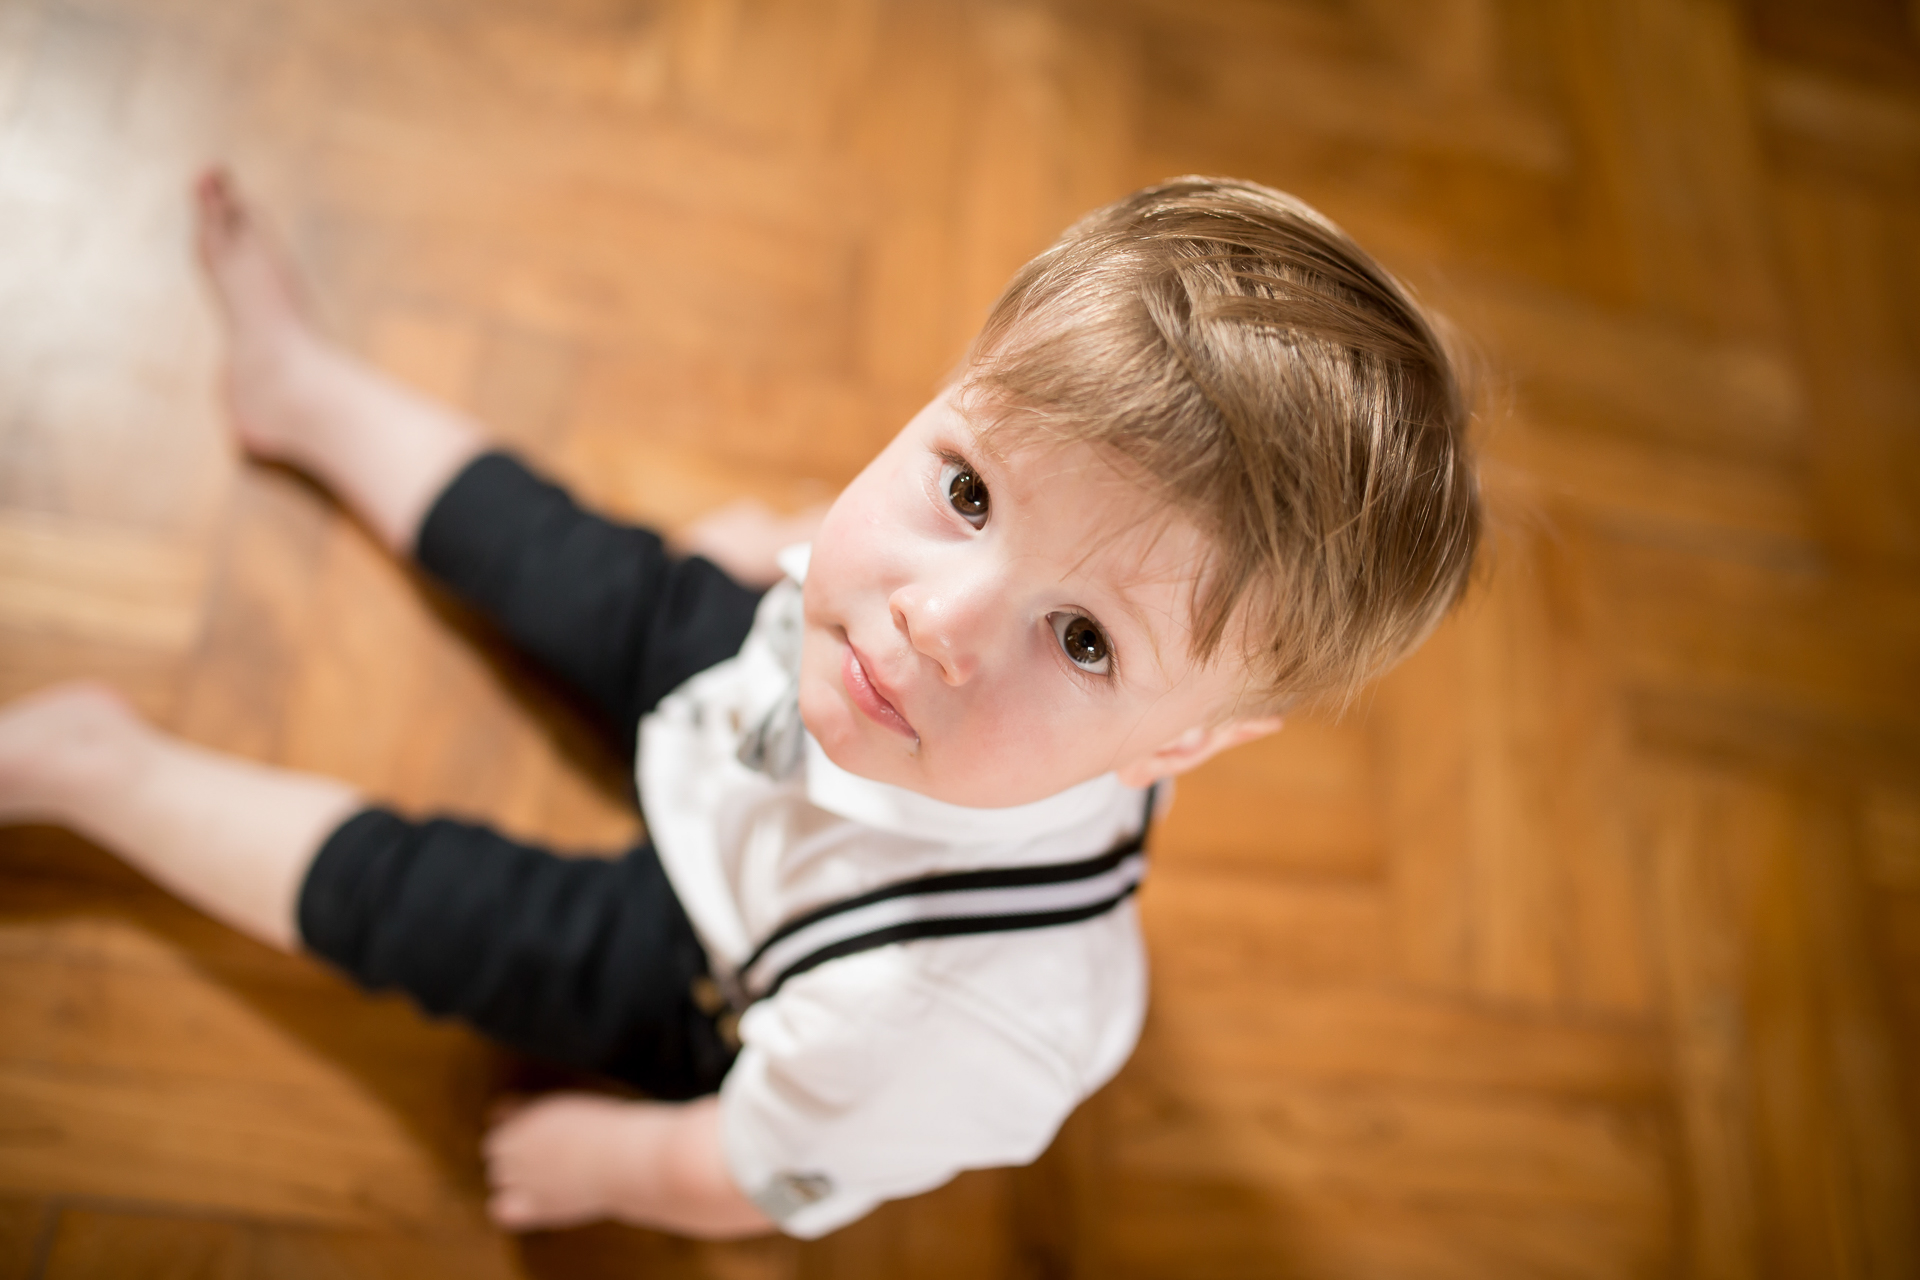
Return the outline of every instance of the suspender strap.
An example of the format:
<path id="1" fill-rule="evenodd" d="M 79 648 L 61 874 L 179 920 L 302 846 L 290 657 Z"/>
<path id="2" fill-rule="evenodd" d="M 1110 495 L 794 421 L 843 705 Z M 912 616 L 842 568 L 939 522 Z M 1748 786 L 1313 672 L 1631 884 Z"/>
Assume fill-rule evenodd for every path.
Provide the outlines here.
<path id="1" fill-rule="evenodd" d="M 775 994 L 787 980 L 830 960 L 896 942 L 1047 927 L 1090 919 L 1109 911 L 1137 890 L 1145 871 L 1144 841 L 1157 787 L 1149 790 L 1142 824 L 1138 834 L 1104 854 L 1070 863 L 937 874 L 905 881 L 819 908 L 785 923 L 761 943 L 738 972 L 737 1009 Z"/>

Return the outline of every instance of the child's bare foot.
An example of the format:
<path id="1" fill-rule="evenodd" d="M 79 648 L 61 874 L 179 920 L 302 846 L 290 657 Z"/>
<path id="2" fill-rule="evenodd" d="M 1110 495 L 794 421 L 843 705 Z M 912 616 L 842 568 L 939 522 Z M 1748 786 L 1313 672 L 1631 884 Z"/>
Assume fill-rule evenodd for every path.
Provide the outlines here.
<path id="1" fill-rule="evenodd" d="M 433 498 L 485 446 L 481 433 L 463 414 L 418 395 L 320 337 L 312 326 L 295 281 L 258 218 L 223 169 L 203 173 L 195 189 L 198 252 L 224 321 L 228 343 L 227 393 L 239 441 L 250 455 L 299 467 L 343 500 L 391 550 L 406 553 Z"/>
<path id="2" fill-rule="evenodd" d="M 311 326 L 295 280 L 254 211 L 242 199 L 230 174 L 218 167 L 203 172 L 195 184 L 196 246 L 202 267 L 218 303 L 227 338 L 226 392 L 239 442 L 250 455 L 270 460 L 298 463 L 315 358 L 323 349 Z"/>
<path id="3" fill-rule="evenodd" d="M 141 750 L 151 733 L 117 693 L 99 683 L 82 681 L 54 686 L 0 707 L 0 822 L 67 821 L 102 788 L 125 785 L 137 768 Z"/>

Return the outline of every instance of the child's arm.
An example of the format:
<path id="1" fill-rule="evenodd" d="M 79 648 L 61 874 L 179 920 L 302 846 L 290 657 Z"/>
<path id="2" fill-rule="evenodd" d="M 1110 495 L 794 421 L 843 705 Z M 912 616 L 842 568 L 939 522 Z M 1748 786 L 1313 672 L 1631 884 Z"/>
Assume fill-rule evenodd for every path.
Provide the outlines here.
<path id="1" fill-rule="evenodd" d="M 790 515 L 782 515 L 757 500 L 743 499 L 714 510 L 679 532 L 672 540 L 674 550 L 683 555 L 700 555 L 715 564 L 740 583 L 757 588 L 771 587 L 785 575 L 775 556 L 794 543 L 809 542 L 816 535 L 828 508 L 823 503 Z"/>
<path id="2" fill-rule="evenodd" d="M 765 1233 L 775 1226 L 739 1189 L 725 1165 L 720 1139 L 718 1099 L 710 1097 L 686 1104 L 627 1102 L 588 1094 L 562 1093 L 536 1101 L 511 1114 L 494 1128 L 484 1143 L 491 1194 L 488 1211 L 499 1225 L 516 1230 L 563 1226 L 607 1217 L 679 1234 L 710 1238 L 729 1238 Z"/>

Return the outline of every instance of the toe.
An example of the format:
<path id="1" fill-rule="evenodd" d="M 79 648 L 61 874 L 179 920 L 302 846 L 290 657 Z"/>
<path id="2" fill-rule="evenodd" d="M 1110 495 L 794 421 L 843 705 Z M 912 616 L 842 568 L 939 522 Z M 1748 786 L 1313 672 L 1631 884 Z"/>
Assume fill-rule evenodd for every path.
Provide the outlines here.
<path id="1" fill-rule="evenodd" d="M 247 223 L 245 208 L 229 174 L 224 168 L 214 167 L 203 172 L 196 183 L 195 192 L 199 215 L 199 230 L 203 247 L 210 250 L 226 247 L 239 237 Z"/>
<path id="2" fill-rule="evenodd" d="M 532 1100 L 524 1095 L 510 1094 L 495 1098 L 489 1105 L 486 1111 L 486 1123 L 490 1129 L 496 1129 L 527 1108 Z"/>
<path id="3" fill-rule="evenodd" d="M 517 1230 L 529 1226 L 537 1217 L 536 1206 L 525 1193 L 518 1191 L 503 1191 L 490 1196 L 486 1209 L 492 1221 L 499 1227 L 510 1230 Z"/>

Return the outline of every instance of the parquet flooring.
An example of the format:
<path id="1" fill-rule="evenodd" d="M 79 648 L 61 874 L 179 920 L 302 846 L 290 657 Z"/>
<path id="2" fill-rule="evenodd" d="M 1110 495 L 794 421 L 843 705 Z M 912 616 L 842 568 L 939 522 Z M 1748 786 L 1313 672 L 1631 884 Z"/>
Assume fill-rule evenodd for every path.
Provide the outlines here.
<path id="1" fill-rule="evenodd" d="M 1911 1277 L 1920 1265 L 1920 12 L 1899 0 L 468 0 L 0 0 L 0 697 L 79 673 L 109 677 L 163 724 L 209 745 L 343 776 L 408 806 L 450 808 L 571 846 L 615 847 L 635 830 L 613 771 L 553 701 L 300 479 L 235 461 L 214 399 L 212 326 L 187 257 L 185 181 L 202 160 L 226 156 L 275 215 L 336 335 L 448 399 L 604 506 L 671 525 L 741 492 L 796 506 L 831 493 L 930 391 L 1009 272 L 1084 209 L 1167 174 L 1220 170 L 1293 189 L 1337 218 L 1456 321 L 1485 354 L 1487 481 L 1500 526 L 1480 587 L 1429 646 L 1342 719 L 1309 718 L 1183 784 L 1144 897 L 1155 1001 L 1140 1053 L 1032 1169 L 974 1174 L 817 1243 L 694 1244 L 610 1226 L 511 1240 L 484 1226 L 475 1146 L 485 1101 L 509 1069 L 470 1037 L 224 932 L 63 832 L 0 831 L 0 1277 L 165 1276 L 1204 1277 Z"/>

